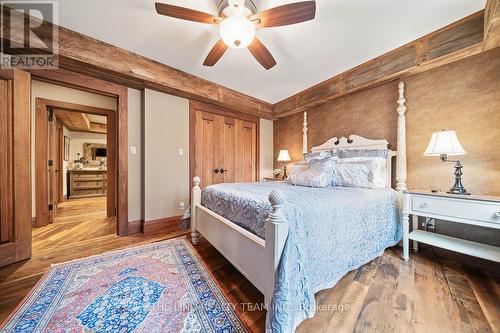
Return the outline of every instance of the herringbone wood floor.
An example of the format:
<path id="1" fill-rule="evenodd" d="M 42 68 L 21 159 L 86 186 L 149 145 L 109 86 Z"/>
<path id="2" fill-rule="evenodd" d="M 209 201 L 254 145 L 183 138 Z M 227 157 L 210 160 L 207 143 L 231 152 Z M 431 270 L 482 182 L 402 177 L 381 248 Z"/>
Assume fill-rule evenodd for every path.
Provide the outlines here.
<path id="1" fill-rule="evenodd" d="M 304 322 L 298 327 L 298 332 L 427 332 L 500 332 L 500 280 L 498 276 L 436 257 L 431 249 L 414 255 L 409 263 L 404 263 L 400 258 L 400 248 L 396 247 L 387 250 L 383 256 L 348 274 L 332 289 L 322 291 L 316 295 L 318 310 L 315 317 Z M 119 237 L 115 236 L 116 224 L 114 218 L 105 218 L 105 198 L 93 199 L 80 199 L 63 203 L 60 208 L 54 225 L 33 230 L 33 256 L 30 260 L 0 268 L 0 322 L 9 314 L 53 263 L 71 260 L 123 248 L 185 235 L 182 231 L 166 234 Z M 259 306 L 263 301 L 262 295 L 205 240 L 196 249 L 230 301 L 238 306 L 237 311 L 245 323 L 253 331 L 262 333 L 266 314 Z"/>

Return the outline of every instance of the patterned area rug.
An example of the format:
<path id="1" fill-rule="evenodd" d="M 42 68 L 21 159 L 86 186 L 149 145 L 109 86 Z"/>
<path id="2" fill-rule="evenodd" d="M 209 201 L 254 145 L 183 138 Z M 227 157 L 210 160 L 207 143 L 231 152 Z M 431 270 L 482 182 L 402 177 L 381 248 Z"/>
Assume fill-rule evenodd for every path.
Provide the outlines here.
<path id="1" fill-rule="evenodd" d="M 197 255 L 186 239 L 175 239 L 167 241 L 100 255 L 53 266 L 34 288 L 23 302 L 3 325 L 0 331 L 5 332 L 111 332 L 115 333 L 144 332 L 247 332 L 244 327 Z"/>

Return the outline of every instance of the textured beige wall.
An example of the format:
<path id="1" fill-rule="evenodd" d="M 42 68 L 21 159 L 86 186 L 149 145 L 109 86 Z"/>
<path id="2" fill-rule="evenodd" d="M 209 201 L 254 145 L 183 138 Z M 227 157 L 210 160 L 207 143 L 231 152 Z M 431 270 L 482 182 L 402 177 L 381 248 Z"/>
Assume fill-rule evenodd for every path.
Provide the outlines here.
<path id="1" fill-rule="evenodd" d="M 452 129 L 457 131 L 458 136 L 468 155 L 460 156 L 464 169 L 463 183 L 472 194 L 500 195 L 500 47 L 491 51 L 410 77 L 405 79 L 407 105 L 407 154 L 408 188 L 448 190 L 453 184 L 453 163 L 441 163 L 438 157 L 427 157 L 423 155 L 433 132 L 443 129 Z M 398 80 L 359 93 L 346 96 L 309 110 L 309 148 L 320 144 L 334 136 L 345 136 L 356 134 L 374 139 L 385 138 L 389 140 L 391 148 L 396 149 Z M 302 112 L 274 122 L 274 138 L 275 156 L 280 149 L 290 149 L 293 160 L 301 160 L 302 146 Z M 500 246 L 500 230 L 481 228 L 443 221 L 437 221 L 436 230 L 440 233 L 493 245 Z M 476 265 L 479 261 L 468 258 L 467 261 Z M 490 263 L 485 262 L 483 267 L 489 267 Z"/>
<path id="2" fill-rule="evenodd" d="M 185 207 L 189 207 L 189 101 L 185 99 L 150 90 L 145 90 L 144 97 L 144 215 L 146 221 L 181 215 L 185 212 L 178 207 L 181 201 L 185 202 Z M 179 148 L 184 149 L 184 155 L 180 157 L 178 153 Z"/>
<path id="3" fill-rule="evenodd" d="M 260 118 L 260 175 L 261 179 L 264 177 L 273 177 L 273 167 L 274 163 L 273 152 L 273 121 L 268 120 Z"/>
<path id="4" fill-rule="evenodd" d="M 433 132 L 443 129 L 457 130 L 458 136 L 468 155 L 460 157 L 464 166 L 463 182 L 467 189 L 476 194 L 500 195 L 500 79 L 500 48 L 485 53 L 413 76 L 405 79 L 407 106 L 407 145 L 408 167 L 408 188 L 429 189 L 433 188 L 447 190 L 453 183 L 453 163 L 441 163 L 439 158 L 422 156 Z M 334 136 L 345 136 L 356 134 L 375 139 L 387 138 L 392 148 L 396 148 L 398 83 L 394 81 L 365 91 L 343 97 L 309 110 L 309 148 L 320 144 Z M 289 149 L 294 160 L 301 159 L 302 145 L 302 112 L 274 122 L 274 155 L 281 149 Z"/>
<path id="5" fill-rule="evenodd" d="M 142 91 L 128 88 L 128 93 L 128 175 L 128 221 L 134 221 L 141 220 L 143 211 L 142 192 Z M 130 149 L 131 145 L 136 147 L 136 154 L 132 156 Z"/>

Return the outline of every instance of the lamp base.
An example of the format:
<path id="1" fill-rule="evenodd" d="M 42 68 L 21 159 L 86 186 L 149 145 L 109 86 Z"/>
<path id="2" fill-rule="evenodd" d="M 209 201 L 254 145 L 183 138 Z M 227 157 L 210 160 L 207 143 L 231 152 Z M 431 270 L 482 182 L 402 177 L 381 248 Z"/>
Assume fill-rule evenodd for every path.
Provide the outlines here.
<path id="1" fill-rule="evenodd" d="M 286 180 L 288 178 L 287 171 L 286 163 L 283 163 L 283 168 L 284 172 L 282 178 L 284 180 Z"/>
<path id="2" fill-rule="evenodd" d="M 450 189 L 450 191 L 445 192 L 449 194 L 460 195 L 471 195 L 471 193 L 467 192 L 464 188 L 463 191 L 452 189 Z"/>
<path id="3" fill-rule="evenodd" d="M 463 166 L 461 165 L 460 161 L 456 161 L 454 176 L 455 174 L 455 183 L 453 187 L 448 191 L 447 192 L 448 194 L 461 195 L 471 195 L 464 187 L 461 180 L 461 176 L 463 175 L 462 170 Z"/>

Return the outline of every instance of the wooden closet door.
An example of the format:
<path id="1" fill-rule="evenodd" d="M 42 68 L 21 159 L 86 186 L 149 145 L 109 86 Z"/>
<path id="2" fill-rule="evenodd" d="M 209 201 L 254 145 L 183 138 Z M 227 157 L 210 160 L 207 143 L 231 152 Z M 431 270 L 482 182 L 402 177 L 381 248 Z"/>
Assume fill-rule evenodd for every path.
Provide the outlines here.
<path id="1" fill-rule="evenodd" d="M 235 162 L 236 152 L 237 149 L 235 140 L 236 132 L 235 124 L 236 122 L 234 118 L 224 117 L 223 134 L 223 154 L 221 163 L 221 167 L 224 171 L 223 176 L 225 183 L 231 183 L 235 182 L 235 174 L 236 166 Z"/>
<path id="2" fill-rule="evenodd" d="M 26 259 L 31 256 L 31 195 L 30 148 L 31 144 L 30 135 L 30 77 L 28 73 L 16 70 L 0 70 L 0 150 L 2 154 L 0 161 L 0 266 Z"/>
<path id="3" fill-rule="evenodd" d="M 206 112 L 197 111 L 195 117 L 195 122 L 196 126 L 195 133 L 195 138 L 196 152 L 195 159 L 196 169 L 195 174 L 201 177 L 203 187 L 223 182 L 225 177 L 219 173 L 215 173 L 215 169 L 219 169 L 219 166 L 222 161 L 222 145 L 223 141 L 221 134 L 223 131 L 223 121 L 222 117 Z"/>
<path id="4" fill-rule="evenodd" d="M 257 136 L 256 125 L 257 124 L 236 119 L 236 163 L 237 161 L 235 180 L 237 182 L 256 182 L 256 153 L 257 151 L 256 146 Z"/>
<path id="5" fill-rule="evenodd" d="M 195 176 L 201 177 L 201 186 L 205 187 L 213 184 L 239 182 L 255 182 L 257 178 L 258 130 L 258 118 L 254 118 L 242 116 L 244 119 L 251 118 L 254 122 L 238 119 L 234 112 L 197 102 L 191 102 L 190 120 L 191 124 L 190 137 L 190 169 L 191 179 Z"/>

